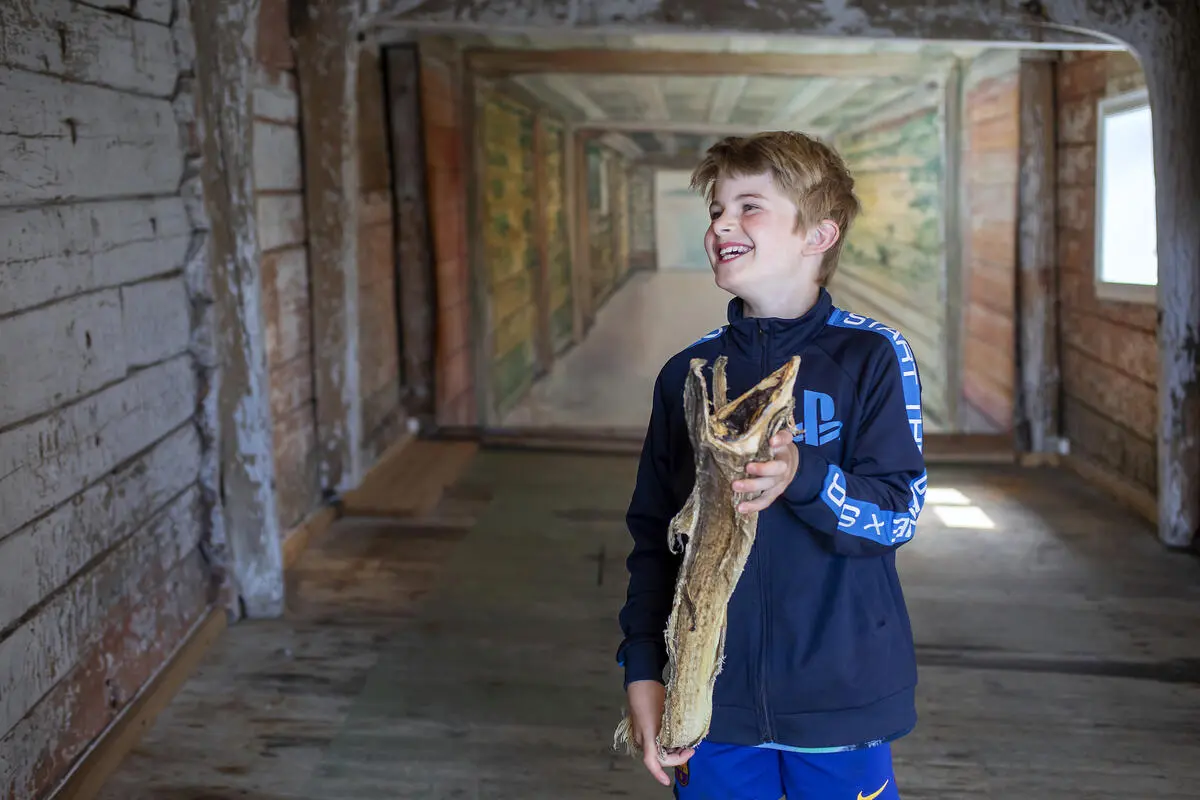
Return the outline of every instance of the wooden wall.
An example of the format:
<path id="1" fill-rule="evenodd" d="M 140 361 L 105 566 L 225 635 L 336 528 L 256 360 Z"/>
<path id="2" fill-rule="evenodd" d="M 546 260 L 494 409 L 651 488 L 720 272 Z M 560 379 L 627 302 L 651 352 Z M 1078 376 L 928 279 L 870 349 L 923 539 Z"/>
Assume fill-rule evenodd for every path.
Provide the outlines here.
<path id="1" fill-rule="evenodd" d="M 962 383 L 958 424 L 961 431 L 976 433 L 1010 432 L 1013 428 L 1016 372 L 1015 292 L 1019 114 L 1018 64 L 1013 54 L 991 52 L 971 65 L 966 74 L 963 108 L 962 179 L 964 185 L 962 237 L 963 257 Z"/>
<path id="2" fill-rule="evenodd" d="M 258 63 L 254 101 L 255 122 L 253 155 L 259 243 L 262 254 L 263 298 L 276 469 L 276 495 L 281 534 L 299 524 L 322 501 L 317 470 L 317 436 L 313 382 L 313 345 L 311 337 L 311 299 L 303 192 L 304 188 L 296 71 L 289 33 L 287 0 L 262 0 L 257 43 Z"/>
<path id="3" fill-rule="evenodd" d="M 1100 300 L 1094 290 L 1094 240 L 1097 101 L 1145 85 L 1138 63 L 1125 54 L 1074 53 L 1066 55 L 1058 70 L 1058 199 L 1059 286 L 1062 334 L 1063 424 L 1073 454 L 1153 497 L 1157 490 L 1156 463 L 1157 385 L 1156 305 Z"/>
<path id="4" fill-rule="evenodd" d="M 371 463 L 397 439 L 406 416 L 401 397 L 402 382 L 397 311 L 395 238 L 392 187 L 382 61 L 377 50 L 365 47 L 360 54 L 357 75 L 359 198 L 358 212 L 359 341 L 360 387 L 363 397 L 363 463 Z"/>
<path id="5" fill-rule="evenodd" d="M 467 160 L 464 147 L 463 69 L 460 55 L 450 46 L 436 47 L 423 41 L 421 48 L 421 98 L 424 122 L 427 182 L 436 276 L 437 314 L 437 367 L 435 371 L 437 420 L 441 425 L 464 426 L 475 424 L 477 419 L 472 334 L 471 272 L 469 266 L 467 211 L 470 201 L 467 191 Z"/>
<path id="6" fill-rule="evenodd" d="M 936 429 L 948 423 L 945 295 L 943 287 L 945 241 L 941 225 L 944 201 L 942 129 L 945 111 L 938 94 L 931 94 L 926 105 L 838 138 L 835 144 L 853 173 L 863 210 L 847 237 L 838 270 L 830 286 L 837 305 L 897 328 L 910 343 L 921 369 L 926 427 Z"/>
<path id="7" fill-rule="evenodd" d="M 172 2 L 147 1 L 113 10 L 67 0 L 0 3 L 0 107 L 6 110 L 0 137 L 0 427 L 0 797 L 34 798 L 47 792 L 150 679 L 209 607 L 212 580 L 198 546 L 205 532 L 200 495 L 201 442 L 195 420 L 199 392 L 191 343 L 194 289 L 184 276 L 205 269 L 202 231 L 207 223 L 187 161 L 199 155 L 195 133 L 190 27 L 185 19 L 172 23 Z"/>

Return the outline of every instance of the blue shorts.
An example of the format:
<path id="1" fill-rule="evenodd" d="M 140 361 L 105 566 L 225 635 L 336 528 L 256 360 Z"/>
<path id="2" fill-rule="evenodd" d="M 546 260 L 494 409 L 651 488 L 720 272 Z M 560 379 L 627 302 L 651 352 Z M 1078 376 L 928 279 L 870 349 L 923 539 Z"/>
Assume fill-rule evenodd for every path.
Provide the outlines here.
<path id="1" fill-rule="evenodd" d="M 675 768 L 675 796 L 681 800 L 780 800 L 783 796 L 790 800 L 900 800 L 893 769 L 890 744 L 884 743 L 860 749 L 822 753 L 804 753 L 771 749 L 702 742 L 686 765 Z"/>

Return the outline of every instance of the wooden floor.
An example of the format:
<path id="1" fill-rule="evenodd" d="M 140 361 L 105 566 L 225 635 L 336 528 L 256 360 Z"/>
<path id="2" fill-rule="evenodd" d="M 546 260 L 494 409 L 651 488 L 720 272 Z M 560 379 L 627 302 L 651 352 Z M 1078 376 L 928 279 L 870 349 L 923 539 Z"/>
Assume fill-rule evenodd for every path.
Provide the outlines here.
<path id="1" fill-rule="evenodd" d="M 397 521 L 343 520 L 302 557 L 293 576 L 287 620 L 239 624 L 229 632 L 101 794 L 105 800 L 183 800 L 316 798 L 555 798 L 668 797 L 636 764 L 609 751 L 621 700 L 621 674 L 613 661 L 628 545 L 622 519 L 636 465 L 632 457 L 484 451 L 429 515 Z M 1160 549 L 1146 525 L 1062 471 L 975 466 L 932 468 L 929 499 L 917 537 L 899 556 L 921 661 L 918 730 L 895 746 L 899 785 L 904 798 L 1171 800 L 1200 797 L 1200 563 Z"/>

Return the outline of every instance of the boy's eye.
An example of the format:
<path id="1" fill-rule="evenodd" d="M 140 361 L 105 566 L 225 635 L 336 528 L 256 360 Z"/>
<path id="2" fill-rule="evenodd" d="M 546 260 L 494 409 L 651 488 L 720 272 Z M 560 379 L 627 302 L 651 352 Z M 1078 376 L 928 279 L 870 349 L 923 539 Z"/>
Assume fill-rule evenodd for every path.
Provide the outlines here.
<path id="1" fill-rule="evenodd" d="M 745 204 L 743 207 L 743 211 L 749 211 L 754 210 L 758 208 L 755 204 Z"/>

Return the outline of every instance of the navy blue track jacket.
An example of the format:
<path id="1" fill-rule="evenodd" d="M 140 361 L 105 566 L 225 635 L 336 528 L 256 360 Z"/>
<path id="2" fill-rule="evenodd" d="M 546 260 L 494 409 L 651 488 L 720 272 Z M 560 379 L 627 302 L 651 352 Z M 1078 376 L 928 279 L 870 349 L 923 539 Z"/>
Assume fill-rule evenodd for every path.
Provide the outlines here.
<path id="1" fill-rule="evenodd" d="M 627 601 L 619 615 L 624 637 L 617 654 L 627 682 L 646 679 L 662 680 L 667 660 L 664 635 L 681 557 L 668 551 L 668 524 L 688 497 L 696 476 L 683 408 L 683 392 L 691 358 L 704 358 L 711 393 L 711 365 L 721 355 L 727 356 L 728 397 L 736 398 L 798 353 L 802 358 L 795 387 L 799 465 L 792 483 L 772 505 L 760 512 L 756 540 L 728 607 L 724 665 L 715 685 L 710 742 L 808 748 L 850 748 L 902 736 L 915 725 L 916 667 L 911 628 L 895 565 L 895 550 L 912 537 L 926 491 L 919 376 L 909 345 L 897 331 L 835 307 L 823 288 L 815 307 L 798 319 L 745 318 L 739 298 L 729 302 L 729 323 L 668 360 L 655 381 L 651 416 L 627 520 L 634 546 L 626 562 L 630 576 Z"/>

